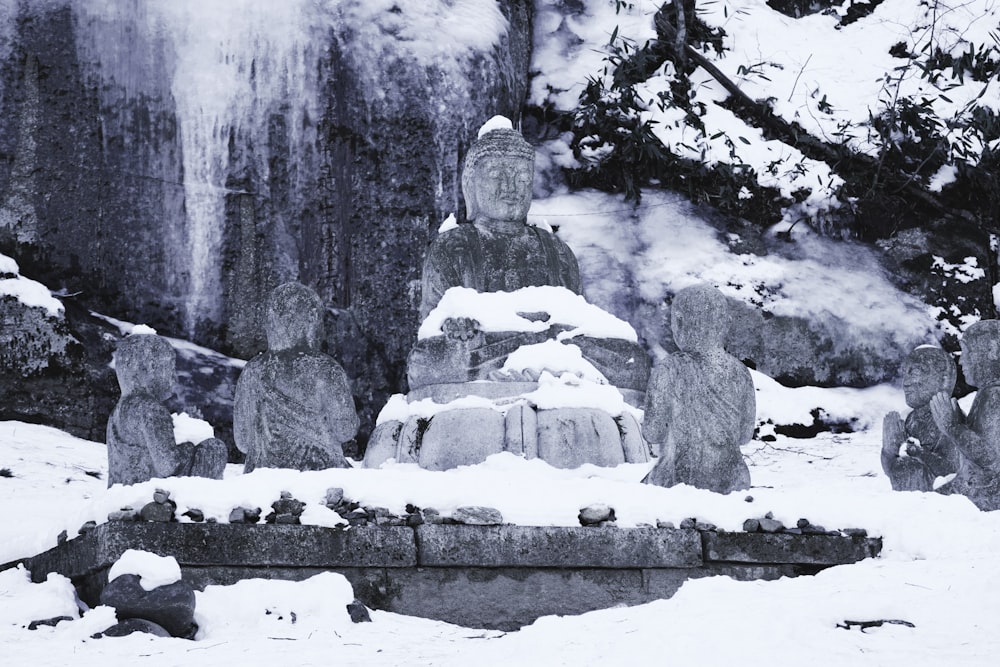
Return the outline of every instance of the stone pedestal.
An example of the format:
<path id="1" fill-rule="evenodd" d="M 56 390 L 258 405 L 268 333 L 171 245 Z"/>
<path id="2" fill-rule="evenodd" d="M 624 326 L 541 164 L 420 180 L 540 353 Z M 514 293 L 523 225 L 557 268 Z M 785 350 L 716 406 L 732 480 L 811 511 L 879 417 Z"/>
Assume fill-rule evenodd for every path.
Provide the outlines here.
<path id="1" fill-rule="evenodd" d="M 525 396 L 539 387 L 534 382 L 475 382 L 425 386 L 408 394 L 405 401 L 414 408 L 406 420 L 388 419 L 377 426 L 369 442 L 364 462 L 365 467 L 378 467 L 388 460 L 419 464 L 423 469 L 440 470 L 479 463 L 494 454 L 506 451 L 531 459 L 540 458 L 558 468 L 575 468 L 588 463 L 601 466 L 648 462 L 652 456 L 650 447 L 641 436 L 639 423 L 633 413 L 626 410 L 617 415 L 594 407 L 535 408 Z M 624 390 L 623 395 L 629 403 L 641 403 L 641 394 Z M 442 407 L 427 410 L 427 398 Z M 479 399 L 476 407 L 463 400 L 471 397 Z"/>

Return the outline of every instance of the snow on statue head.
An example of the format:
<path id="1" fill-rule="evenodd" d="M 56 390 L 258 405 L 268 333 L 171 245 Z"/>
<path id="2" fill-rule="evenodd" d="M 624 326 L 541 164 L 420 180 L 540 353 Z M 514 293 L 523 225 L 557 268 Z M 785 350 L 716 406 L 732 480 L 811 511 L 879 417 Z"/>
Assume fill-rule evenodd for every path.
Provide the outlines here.
<path id="1" fill-rule="evenodd" d="M 323 332 L 322 305 L 320 298 L 314 290 L 298 282 L 290 282 L 281 285 L 274 289 L 268 299 L 266 318 L 266 332 L 270 351 L 278 351 L 301 346 L 311 350 L 317 348 Z"/>
<path id="2" fill-rule="evenodd" d="M 485 124 L 466 155 L 462 177 L 462 186 L 467 208 L 468 221 L 476 221 L 482 218 L 501 221 L 525 221 L 530 207 L 535 155 L 534 149 L 518 132 L 513 129 L 509 120 L 501 116 L 496 116 Z"/>

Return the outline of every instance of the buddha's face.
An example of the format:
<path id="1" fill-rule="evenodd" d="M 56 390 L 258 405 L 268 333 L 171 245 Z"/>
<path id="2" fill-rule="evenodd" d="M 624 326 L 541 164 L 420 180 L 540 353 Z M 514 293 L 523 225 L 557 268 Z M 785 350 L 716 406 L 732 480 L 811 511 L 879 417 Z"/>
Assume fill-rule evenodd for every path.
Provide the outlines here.
<path id="1" fill-rule="evenodd" d="M 525 221 L 531 204 L 533 172 L 534 162 L 520 158 L 506 158 L 498 156 L 491 156 L 482 159 L 476 167 L 473 183 L 474 195 L 478 210 L 477 219 L 504 221 Z"/>
<path id="2" fill-rule="evenodd" d="M 986 351 L 970 340 L 964 339 L 960 341 L 961 355 L 959 360 L 966 382 L 973 387 L 982 388 L 982 383 L 987 380 L 981 376 L 980 370 L 988 366 Z"/>
<path id="3" fill-rule="evenodd" d="M 903 384 L 905 399 L 908 406 L 912 408 L 920 407 L 928 404 L 933 396 L 940 391 L 945 391 L 945 382 L 940 372 L 932 363 L 922 362 L 918 360 L 907 360 L 903 367 Z"/>

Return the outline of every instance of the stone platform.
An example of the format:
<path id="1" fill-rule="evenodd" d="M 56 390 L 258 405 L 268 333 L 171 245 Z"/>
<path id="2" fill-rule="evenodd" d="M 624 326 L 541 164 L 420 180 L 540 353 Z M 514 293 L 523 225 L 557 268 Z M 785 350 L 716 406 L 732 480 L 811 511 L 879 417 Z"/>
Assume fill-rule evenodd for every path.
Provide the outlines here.
<path id="1" fill-rule="evenodd" d="M 301 580 L 327 570 L 341 573 L 353 584 L 356 596 L 368 607 L 476 627 L 507 630 L 519 628 L 546 614 L 573 614 L 620 605 L 632 605 L 669 597 L 689 578 L 724 574 L 740 580 L 767 579 L 815 573 L 830 566 L 856 562 L 880 554 L 881 539 L 854 536 L 716 532 L 706 530 L 655 528 L 487 526 L 425 524 L 415 527 L 360 526 L 344 530 L 314 526 L 193 523 L 141 523 L 116 521 L 103 524 L 85 534 L 22 562 L 38 583 L 53 571 L 71 578 L 84 602 L 95 606 L 111 565 L 128 549 L 139 549 L 177 558 L 184 578 L 196 588 L 254 578 Z"/>

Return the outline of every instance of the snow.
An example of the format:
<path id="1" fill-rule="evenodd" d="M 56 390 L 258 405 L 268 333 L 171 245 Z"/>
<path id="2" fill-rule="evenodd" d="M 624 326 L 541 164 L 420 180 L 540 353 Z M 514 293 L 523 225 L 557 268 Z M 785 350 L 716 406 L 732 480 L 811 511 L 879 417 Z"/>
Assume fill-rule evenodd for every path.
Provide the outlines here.
<path id="1" fill-rule="evenodd" d="M 637 341 L 637 335 L 631 325 L 587 302 L 585 298 L 563 287 L 538 286 L 521 288 L 510 292 L 480 293 L 471 288 L 453 287 L 446 291 L 437 305 L 425 318 L 418 331 L 418 339 L 425 339 L 442 334 L 442 324 L 448 318 L 470 318 L 478 321 L 480 330 L 487 332 L 539 332 L 547 330 L 552 323 L 569 326 L 571 330 L 559 334 L 558 339 L 563 340 L 579 335 Z M 548 318 L 534 320 L 523 317 L 527 314 L 546 313 Z"/>
<path id="2" fill-rule="evenodd" d="M 486 134 L 493 131 L 505 129 L 509 130 L 513 129 L 513 124 L 507 117 L 500 115 L 495 115 L 480 127 L 477 134 L 477 138 L 481 138 Z"/>
<path id="3" fill-rule="evenodd" d="M 879 465 L 881 415 L 891 409 L 906 412 L 901 390 L 887 386 L 860 390 L 780 387 L 757 373 L 758 421 L 798 419 L 817 407 L 855 423 L 857 432 L 796 440 L 778 435 L 773 442 L 753 441 L 743 449 L 754 481 L 751 491 L 722 495 L 683 486 L 666 489 L 639 484 L 649 464 L 563 470 L 503 453 L 481 464 L 438 473 L 392 462 L 379 470 L 354 469 L 307 472 L 262 469 L 248 475 L 231 465 L 224 480 L 171 479 L 109 489 L 88 471 L 106 475 L 105 448 L 52 429 L 15 422 L 0 422 L 0 452 L 13 477 L 0 478 L 0 503 L 6 516 L 32 517 L 30 529 L 19 521 L 0 524 L 0 563 L 52 547 L 59 529 L 74 530 L 87 519 L 102 521 L 109 511 L 149 501 L 155 488 L 167 488 L 181 513 L 194 505 L 223 522 L 234 505 L 269 506 L 285 489 L 307 504 L 304 522 L 330 526 L 337 515 L 320 504 L 328 487 L 342 487 L 347 498 L 401 512 L 407 503 L 437 508 L 447 515 L 461 505 L 480 504 L 498 508 L 508 522 L 529 525 L 577 525 L 577 511 L 588 504 L 613 506 L 621 527 L 696 517 L 738 531 L 744 519 L 771 512 L 788 526 L 801 517 L 829 528 L 862 527 L 885 540 L 881 557 L 803 577 L 766 582 L 737 582 L 721 576 L 688 581 L 673 598 L 633 607 L 609 609 L 571 617 L 545 617 L 517 632 L 503 633 L 462 628 L 444 623 L 374 611 L 371 624 L 351 625 L 343 607 L 354 598 L 349 584 L 337 574 L 323 574 L 303 582 L 251 580 L 198 592 L 196 618 L 201 628 L 196 641 L 145 637 L 93 640 L 87 638 L 114 623 L 114 614 L 99 606 L 78 619 L 28 632 L 29 621 L 63 615 L 78 618 L 72 588 L 65 578 L 52 574 L 44 584 L 30 584 L 23 568 L 0 572 L 0 638 L 10 664 L 102 664 L 142 653 L 146 664 L 271 664 L 294 644 L 297 664 L 319 663 L 335 653 L 344 664 L 396 665 L 627 664 L 667 655 L 708 665 L 770 666 L 794 653 L 827 664 L 914 667 L 944 664 L 989 665 L 1000 648 L 1000 637 L 991 630 L 1000 618 L 995 554 L 1000 547 L 1000 512 L 982 513 L 963 497 L 893 492 Z M 916 626 L 888 625 L 863 632 L 836 627 L 846 620 L 902 619 Z M 172 568 L 118 566 L 150 576 Z"/>
<path id="4" fill-rule="evenodd" d="M 127 575 L 137 575 L 140 579 L 139 584 L 145 591 L 150 591 L 160 586 L 169 585 L 181 580 L 182 576 L 180 566 L 174 557 L 170 556 L 163 557 L 153 553 L 134 549 L 127 549 L 108 571 L 108 581 L 110 582 L 120 576 Z"/>
<path id="5" fill-rule="evenodd" d="M 172 414 L 175 441 L 179 443 L 187 442 L 200 443 L 206 439 L 215 437 L 214 429 L 210 423 L 202 419 L 190 416 L 185 412 Z"/>
<path id="6" fill-rule="evenodd" d="M 698 19 L 725 32 L 722 55 L 707 47 L 701 53 L 751 99 L 767 103 L 776 115 L 823 141 L 875 156 L 882 149 L 882 140 L 870 121 L 903 98 L 922 104 L 939 119 L 938 132 L 946 141 L 947 163 L 923 185 L 938 192 L 955 178 L 957 163 L 977 164 L 986 147 L 996 142 L 978 130 L 967 130 L 975 108 L 1000 110 L 1000 86 L 995 77 L 976 82 L 969 72 L 943 66 L 934 82 L 921 73 L 920 60 L 936 49 L 957 59 L 970 50 L 994 49 L 1000 9 L 993 0 L 975 0 L 946 6 L 902 0 L 884 0 L 869 15 L 847 25 L 839 25 L 839 16 L 824 12 L 793 19 L 769 8 L 765 0 L 721 0 L 697 3 Z M 737 169 L 753 168 L 760 186 L 772 187 L 788 198 L 796 189 L 806 193 L 805 200 L 785 207 L 782 223 L 787 226 L 803 219 L 818 227 L 849 203 L 837 192 L 844 181 L 832 165 L 807 157 L 794 146 L 768 138 L 724 107 L 731 94 L 701 67 L 691 75 L 691 102 L 698 119 L 686 118 L 684 110 L 661 102 L 660 93 L 668 95 L 676 74 L 669 62 L 636 88 L 645 106 L 639 118 L 653 123 L 653 133 L 673 154 L 710 164 L 725 163 Z M 652 18 L 661 3 L 639 0 L 616 13 L 616 2 L 582 0 L 571 7 L 559 0 L 537 1 L 531 104 L 573 111 L 589 78 L 607 81 L 612 40 L 639 48 L 655 37 Z M 563 136 L 544 144 L 552 162 L 564 167 L 577 166 Z M 591 142 L 592 160 L 612 147 Z M 889 50 L 899 43 L 912 58 L 894 57 Z M 842 16 L 855 3 L 847 0 L 832 9 Z"/>
<path id="7" fill-rule="evenodd" d="M 44 309 L 49 317 L 61 317 L 64 310 L 63 304 L 51 294 L 50 290 L 43 284 L 20 275 L 18 265 L 15 260 L 0 253 L 0 276 L 11 276 L 0 278 L 0 296 L 10 296 L 27 306 Z"/>

